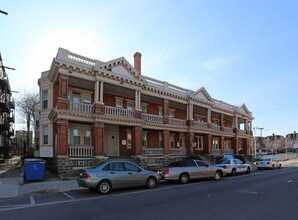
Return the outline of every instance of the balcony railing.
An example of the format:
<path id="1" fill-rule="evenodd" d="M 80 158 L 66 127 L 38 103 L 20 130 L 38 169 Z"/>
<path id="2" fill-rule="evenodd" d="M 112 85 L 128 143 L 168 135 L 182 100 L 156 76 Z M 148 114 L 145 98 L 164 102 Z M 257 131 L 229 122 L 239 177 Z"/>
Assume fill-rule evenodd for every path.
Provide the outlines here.
<path id="1" fill-rule="evenodd" d="M 91 104 L 79 103 L 69 102 L 69 110 L 81 112 L 85 112 L 90 113 L 92 112 L 92 106 Z"/>
<path id="2" fill-rule="evenodd" d="M 184 120 L 179 119 L 169 118 L 169 123 L 170 125 L 181 126 L 186 126 L 186 121 Z"/>
<path id="3" fill-rule="evenodd" d="M 212 129 L 219 131 L 220 131 L 221 127 L 222 126 L 215 124 L 213 124 L 211 125 Z"/>
<path id="4" fill-rule="evenodd" d="M 92 146 L 69 146 L 69 156 L 78 157 L 92 157 L 93 155 L 93 151 L 94 147 Z"/>
<path id="5" fill-rule="evenodd" d="M 224 127 L 224 132 L 234 133 L 233 132 L 233 128 L 228 127 Z"/>
<path id="6" fill-rule="evenodd" d="M 241 134 L 246 134 L 246 131 L 244 130 L 240 130 L 239 128 L 238 133 Z"/>
<path id="7" fill-rule="evenodd" d="M 144 119 L 144 120 L 149 122 L 162 124 L 163 122 L 163 116 L 148 114 L 142 113 L 142 119 Z"/>
<path id="8" fill-rule="evenodd" d="M 194 121 L 194 127 L 197 128 L 207 128 L 208 127 L 206 122 L 204 122 Z"/>
<path id="9" fill-rule="evenodd" d="M 233 154 L 233 149 L 224 149 L 224 154 Z"/>
<path id="10" fill-rule="evenodd" d="M 163 148 L 142 148 L 142 154 L 145 155 L 153 155 L 151 156 L 163 155 Z"/>
<path id="11" fill-rule="evenodd" d="M 182 149 L 180 148 L 170 148 L 170 155 L 186 155 L 187 153 L 187 149 L 183 148 Z"/>
<path id="12" fill-rule="evenodd" d="M 133 118 L 134 116 L 134 112 L 135 111 L 121 108 L 119 108 L 109 106 L 105 106 L 105 115 L 107 115 L 119 117 L 126 117 Z"/>

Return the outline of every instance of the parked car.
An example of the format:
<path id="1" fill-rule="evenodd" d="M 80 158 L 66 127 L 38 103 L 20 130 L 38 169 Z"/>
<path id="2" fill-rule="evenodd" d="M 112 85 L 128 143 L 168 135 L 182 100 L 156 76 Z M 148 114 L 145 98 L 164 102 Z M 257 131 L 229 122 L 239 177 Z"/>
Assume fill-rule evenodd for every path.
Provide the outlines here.
<path id="1" fill-rule="evenodd" d="M 143 169 L 138 165 L 128 161 L 110 161 L 102 164 L 96 167 L 86 169 L 81 171 L 77 180 L 79 186 L 88 188 L 92 190 L 95 190 L 103 194 L 109 193 L 111 189 L 131 187 L 140 186 L 146 186 L 151 189 L 155 187 L 160 180 L 160 176 L 155 172 Z"/>
<path id="2" fill-rule="evenodd" d="M 207 178 L 213 178 L 216 180 L 220 180 L 224 175 L 225 177 L 226 173 L 224 169 L 220 167 L 210 166 L 202 161 L 201 160 L 187 159 L 183 160 L 172 163 L 169 167 L 162 169 L 161 174 L 161 179 L 168 181 L 179 181 L 179 182 L 184 184 L 190 182 L 188 181 L 194 179 Z"/>
<path id="3" fill-rule="evenodd" d="M 259 170 L 262 169 L 266 169 L 264 168 L 271 169 L 278 168 L 279 170 L 282 166 L 281 163 L 274 158 L 272 157 L 268 158 L 263 158 L 259 161 L 256 162 L 256 165 Z"/>
<path id="4" fill-rule="evenodd" d="M 243 163 L 240 159 L 234 158 L 229 159 L 223 158 L 223 159 L 218 161 L 216 164 L 216 166 L 221 167 L 225 169 L 226 173 L 231 175 L 234 176 L 238 173 L 245 173 L 249 174 L 252 169 L 251 165 L 249 164 Z"/>

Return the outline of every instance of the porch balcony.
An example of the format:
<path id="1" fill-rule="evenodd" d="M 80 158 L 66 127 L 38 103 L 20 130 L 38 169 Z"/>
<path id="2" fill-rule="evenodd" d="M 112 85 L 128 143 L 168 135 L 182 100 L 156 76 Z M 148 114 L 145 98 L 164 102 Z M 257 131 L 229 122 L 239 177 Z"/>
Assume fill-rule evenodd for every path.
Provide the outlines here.
<path id="1" fill-rule="evenodd" d="M 163 116 L 149 114 L 143 113 L 142 114 L 141 116 L 143 120 L 144 119 L 145 121 L 154 123 L 163 124 Z"/>
<path id="2" fill-rule="evenodd" d="M 233 128 L 229 127 L 224 127 L 224 132 L 234 133 L 233 132 Z"/>
<path id="3" fill-rule="evenodd" d="M 120 108 L 109 106 L 105 106 L 104 109 L 105 111 L 105 115 L 113 116 L 118 117 L 123 117 L 134 118 L 134 110 L 131 110 Z"/>
<path id="4" fill-rule="evenodd" d="M 239 129 L 238 132 L 238 134 L 246 134 L 246 130 L 243 130 Z"/>
<path id="5" fill-rule="evenodd" d="M 69 148 L 69 156 L 72 157 L 93 157 L 93 155 L 94 147 L 92 146 L 79 145 L 73 146 L 75 145 L 71 145 L 67 148 Z"/>
<path id="6" fill-rule="evenodd" d="M 186 121 L 181 119 L 169 118 L 169 123 L 170 125 L 179 126 L 186 126 Z"/>
<path id="7" fill-rule="evenodd" d="M 69 102 L 69 110 L 74 111 L 81 112 L 92 113 L 93 111 L 93 106 L 91 104 L 79 103 Z"/>
<path id="8" fill-rule="evenodd" d="M 224 154 L 233 154 L 233 149 L 224 149 Z"/>
<path id="9" fill-rule="evenodd" d="M 220 131 L 221 130 L 221 126 L 213 123 L 211 126 L 211 128 L 217 131 Z"/>
<path id="10" fill-rule="evenodd" d="M 142 154 L 146 156 L 158 156 L 163 155 L 163 148 L 142 148 Z"/>
<path id="11" fill-rule="evenodd" d="M 212 150 L 211 154 L 216 155 L 220 155 L 220 149 L 212 149 Z"/>
<path id="12" fill-rule="evenodd" d="M 179 155 L 179 156 L 183 155 L 187 155 L 187 149 L 185 148 L 170 148 L 170 155 Z"/>
<path id="13" fill-rule="evenodd" d="M 204 122 L 194 121 L 193 124 L 195 128 L 207 128 L 208 126 L 207 127 L 207 123 Z"/>

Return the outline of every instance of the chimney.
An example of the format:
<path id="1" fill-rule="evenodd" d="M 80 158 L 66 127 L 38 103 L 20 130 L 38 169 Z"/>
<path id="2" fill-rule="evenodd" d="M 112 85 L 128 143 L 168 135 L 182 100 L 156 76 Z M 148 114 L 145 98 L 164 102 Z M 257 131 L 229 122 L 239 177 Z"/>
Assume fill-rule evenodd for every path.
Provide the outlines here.
<path id="1" fill-rule="evenodd" d="M 134 55 L 134 67 L 137 72 L 141 75 L 141 58 L 142 54 L 138 52 L 137 51 Z"/>

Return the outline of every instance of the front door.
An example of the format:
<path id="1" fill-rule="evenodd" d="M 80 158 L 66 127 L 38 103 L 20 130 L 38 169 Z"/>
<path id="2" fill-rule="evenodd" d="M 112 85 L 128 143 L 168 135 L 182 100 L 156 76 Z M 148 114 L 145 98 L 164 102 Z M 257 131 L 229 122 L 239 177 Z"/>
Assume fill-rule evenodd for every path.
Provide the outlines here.
<path id="1" fill-rule="evenodd" d="M 106 134 L 107 136 L 105 146 L 105 151 L 108 157 L 109 156 L 119 156 L 119 142 L 118 133 L 116 132 L 110 132 Z"/>

